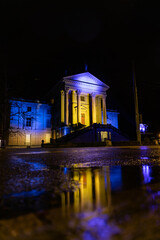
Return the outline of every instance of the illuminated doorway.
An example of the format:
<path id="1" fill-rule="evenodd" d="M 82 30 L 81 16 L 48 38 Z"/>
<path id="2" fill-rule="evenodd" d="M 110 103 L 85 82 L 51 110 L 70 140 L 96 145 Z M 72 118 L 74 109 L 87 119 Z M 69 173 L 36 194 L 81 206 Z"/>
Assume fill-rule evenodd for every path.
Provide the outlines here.
<path id="1" fill-rule="evenodd" d="M 85 124 L 85 114 L 83 113 L 81 113 L 81 122 L 84 126 Z"/>
<path id="2" fill-rule="evenodd" d="M 108 132 L 106 131 L 101 131 L 101 141 L 104 142 L 108 139 Z"/>
<path id="3" fill-rule="evenodd" d="M 50 133 L 48 134 L 47 132 L 46 137 L 46 143 L 50 143 L 50 139 L 51 137 Z"/>
<path id="4" fill-rule="evenodd" d="M 30 142 L 31 138 L 30 134 L 26 134 L 26 145 L 30 145 Z"/>

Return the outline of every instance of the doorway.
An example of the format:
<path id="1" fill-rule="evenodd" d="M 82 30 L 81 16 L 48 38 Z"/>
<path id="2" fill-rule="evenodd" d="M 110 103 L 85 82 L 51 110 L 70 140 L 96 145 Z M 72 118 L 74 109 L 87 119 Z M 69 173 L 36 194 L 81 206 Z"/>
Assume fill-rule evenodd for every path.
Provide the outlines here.
<path id="1" fill-rule="evenodd" d="M 85 125 L 85 114 L 83 113 L 81 113 L 81 124 Z"/>
<path id="2" fill-rule="evenodd" d="M 26 145 L 30 145 L 30 139 L 31 141 L 30 137 L 30 134 L 26 134 Z"/>

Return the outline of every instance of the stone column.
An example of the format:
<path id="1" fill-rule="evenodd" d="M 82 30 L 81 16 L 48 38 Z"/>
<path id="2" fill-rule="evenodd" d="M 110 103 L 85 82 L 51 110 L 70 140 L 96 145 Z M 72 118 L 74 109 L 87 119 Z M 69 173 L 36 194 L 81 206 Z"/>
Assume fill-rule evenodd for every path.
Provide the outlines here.
<path id="1" fill-rule="evenodd" d="M 95 93 L 93 93 L 91 94 L 92 98 L 92 124 L 96 123 L 96 112 L 95 99 L 96 96 Z"/>
<path id="2" fill-rule="evenodd" d="M 98 96 L 97 103 L 97 110 L 96 108 L 97 113 L 97 117 L 96 122 L 101 124 L 102 122 L 102 117 L 101 104 L 101 98 L 102 97 Z"/>
<path id="3" fill-rule="evenodd" d="M 66 122 L 66 125 L 68 125 L 69 121 L 69 104 L 68 97 L 69 89 L 67 88 L 65 89 L 66 99 L 66 120 L 65 118 Z"/>
<path id="4" fill-rule="evenodd" d="M 53 133 L 53 138 L 55 141 L 56 137 L 56 130 L 54 128 Z"/>
<path id="5" fill-rule="evenodd" d="M 107 124 L 107 120 L 106 111 L 106 95 L 103 95 L 103 124 Z"/>
<path id="6" fill-rule="evenodd" d="M 64 123 L 65 119 L 64 121 L 64 99 L 65 101 L 64 96 L 64 90 L 61 90 L 61 123 Z"/>
<path id="7" fill-rule="evenodd" d="M 77 124 L 81 122 L 81 112 L 80 99 L 80 92 L 81 94 L 80 90 L 75 91 L 77 92 Z"/>

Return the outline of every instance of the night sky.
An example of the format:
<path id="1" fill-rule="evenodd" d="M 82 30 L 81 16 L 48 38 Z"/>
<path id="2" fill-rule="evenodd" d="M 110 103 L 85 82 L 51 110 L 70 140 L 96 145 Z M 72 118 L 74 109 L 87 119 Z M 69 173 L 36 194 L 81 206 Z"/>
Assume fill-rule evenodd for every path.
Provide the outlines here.
<path id="1" fill-rule="evenodd" d="M 84 72 L 85 68 L 85 64 L 88 64 L 88 71 L 110 86 L 107 99 L 107 107 L 111 109 L 117 109 L 120 113 L 120 120 L 124 129 L 125 124 L 129 128 L 132 123 L 133 111 L 132 70 L 132 62 L 135 62 L 135 68 L 138 91 L 140 113 L 142 113 L 144 123 L 148 125 L 150 131 L 160 131 L 159 96 L 160 88 L 160 9 L 150 1 L 150 3 L 138 0 L 104 1 L 90 2 L 84 1 L 75 1 L 71 3 L 68 1 L 56 3 L 54 0 L 52 3 L 45 1 L 41 2 L 29 1 L 12 0 L 1 3 L 0 27 L 0 41 L 1 81 L 3 80 L 5 71 L 8 83 L 9 96 L 15 97 L 43 99 L 50 88 L 65 75 L 66 70 L 68 75 Z"/>

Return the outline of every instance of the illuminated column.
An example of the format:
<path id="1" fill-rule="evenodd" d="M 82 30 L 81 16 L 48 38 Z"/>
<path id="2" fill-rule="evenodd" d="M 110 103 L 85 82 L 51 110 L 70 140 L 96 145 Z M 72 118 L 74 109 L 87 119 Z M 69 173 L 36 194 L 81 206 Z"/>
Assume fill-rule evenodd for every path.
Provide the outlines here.
<path id="1" fill-rule="evenodd" d="M 74 91 L 72 91 L 72 123 L 75 124 L 77 123 L 77 93 Z"/>
<path id="2" fill-rule="evenodd" d="M 97 103 L 98 108 L 97 109 L 97 123 L 101 123 L 100 124 L 102 123 L 102 118 L 101 105 L 101 98 L 102 97 L 98 96 Z"/>
<path id="3" fill-rule="evenodd" d="M 56 137 L 56 130 L 53 130 L 53 138 L 55 141 Z"/>
<path id="4" fill-rule="evenodd" d="M 106 95 L 103 95 L 103 124 L 107 124 L 107 120 L 106 111 Z"/>
<path id="5" fill-rule="evenodd" d="M 80 99 L 80 92 L 81 94 L 80 90 L 75 91 L 77 92 L 77 124 L 81 122 L 81 112 Z"/>
<path id="6" fill-rule="evenodd" d="M 65 91 L 61 90 L 61 123 L 64 123 L 64 92 Z"/>
<path id="7" fill-rule="evenodd" d="M 96 112 L 95 99 L 95 93 L 93 93 L 91 94 L 92 98 L 92 123 L 96 123 Z"/>
<path id="8" fill-rule="evenodd" d="M 67 88 L 65 89 L 66 99 L 66 125 L 68 125 L 69 115 L 69 110 L 68 97 L 69 89 Z"/>

